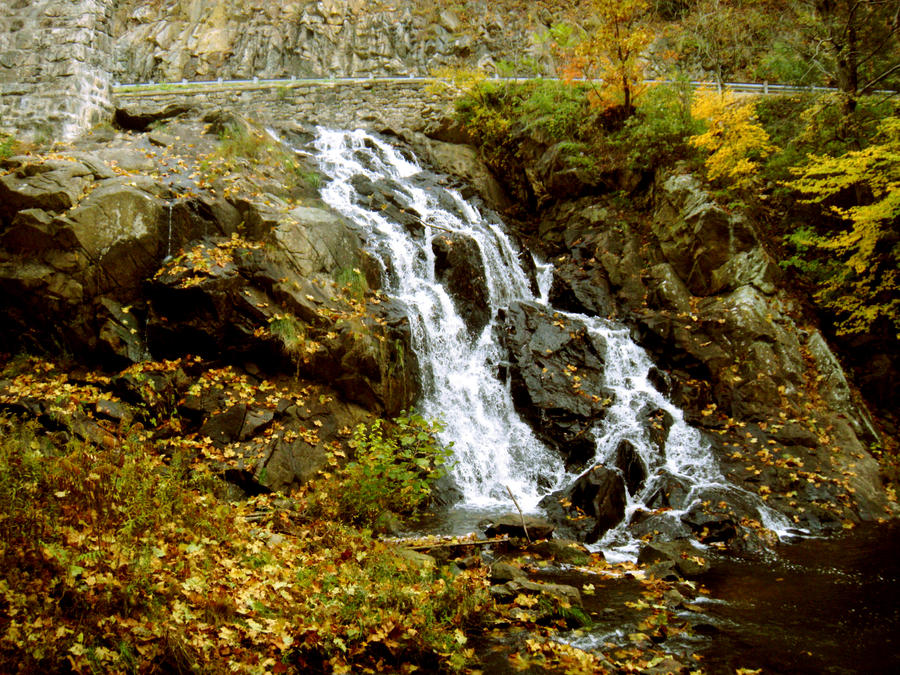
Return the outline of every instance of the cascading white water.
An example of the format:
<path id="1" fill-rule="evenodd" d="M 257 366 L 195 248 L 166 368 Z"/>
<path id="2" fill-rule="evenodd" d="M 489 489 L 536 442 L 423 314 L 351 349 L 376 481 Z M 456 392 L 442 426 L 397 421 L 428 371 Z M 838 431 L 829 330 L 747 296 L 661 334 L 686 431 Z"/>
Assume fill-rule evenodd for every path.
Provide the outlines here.
<path id="1" fill-rule="evenodd" d="M 321 169 L 332 180 L 321 190 L 324 201 L 367 231 L 370 249 L 383 261 L 385 290 L 408 307 L 414 347 L 422 367 L 424 397 L 419 406 L 426 416 L 442 417 L 446 425 L 442 440 L 453 443 L 455 464 L 451 474 L 464 494 L 464 509 L 509 508 L 508 487 L 524 509 L 535 511 L 541 497 L 577 478 L 564 470 L 562 460 L 537 439 L 529 426 L 516 413 L 508 386 L 495 375 L 505 356 L 495 338 L 494 326 L 498 311 L 516 300 L 547 304 L 552 267 L 538 264 L 539 296 L 535 297 L 516 248 L 497 223 L 490 221 L 456 192 L 410 180 L 423 170 L 389 144 L 362 131 L 346 132 L 320 129 L 315 144 Z M 633 511 L 654 493 L 664 472 L 681 480 L 695 492 L 715 486 L 734 490 L 721 475 L 709 447 L 699 432 L 685 423 L 681 411 L 656 390 L 649 381 L 650 359 L 630 338 L 627 329 L 605 319 L 558 312 L 585 325 L 594 342 L 602 347 L 606 357 L 605 384 L 616 396 L 602 423 L 595 428 L 596 459 L 612 466 L 617 447 L 624 438 L 631 442 L 648 474 L 642 488 L 629 497 L 628 512 Z M 470 335 L 447 290 L 436 278 L 432 238 L 447 232 L 466 236 L 477 243 L 486 278 L 491 319 L 478 337 Z M 406 210 L 417 213 L 425 227 L 424 236 L 413 236 L 405 227 L 359 204 L 351 179 L 393 180 L 395 197 L 406 202 Z M 673 420 L 663 453 L 651 443 L 639 416 L 649 410 L 664 410 Z M 628 544 L 624 523 L 606 535 L 601 546 Z M 786 525 L 774 512 L 760 508 L 764 524 L 774 528 Z"/>
<path id="2" fill-rule="evenodd" d="M 334 179 L 322 189 L 323 200 L 371 233 L 371 245 L 379 256 L 391 262 L 385 268 L 386 291 L 408 307 L 414 346 L 424 373 L 422 413 L 445 420 L 444 441 L 453 442 L 455 464 L 452 472 L 468 506 L 476 508 L 509 507 L 508 486 L 524 509 L 534 510 L 547 488 L 539 489 L 539 483 L 556 488 L 565 476 L 561 463 L 537 438 L 516 413 L 508 388 L 494 375 L 503 355 L 492 337 L 492 322 L 476 337 L 471 336 L 445 288 L 435 278 L 432 238 L 447 231 L 469 237 L 477 243 L 484 267 L 491 314 L 513 301 L 533 299 L 529 283 L 512 243 L 497 225 L 489 222 L 454 190 L 445 191 L 443 200 L 407 179 L 422 170 L 399 154 L 393 147 L 360 131 L 349 133 L 322 130 L 316 143 L 323 171 Z M 389 221 L 380 213 L 355 204 L 350 178 L 360 175 L 375 180 L 387 177 L 401 183 L 409 202 L 408 208 L 418 213 L 426 229 L 422 238 L 412 237 L 403 226 Z M 455 206 L 452 212 L 440 206 L 441 202 Z"/>

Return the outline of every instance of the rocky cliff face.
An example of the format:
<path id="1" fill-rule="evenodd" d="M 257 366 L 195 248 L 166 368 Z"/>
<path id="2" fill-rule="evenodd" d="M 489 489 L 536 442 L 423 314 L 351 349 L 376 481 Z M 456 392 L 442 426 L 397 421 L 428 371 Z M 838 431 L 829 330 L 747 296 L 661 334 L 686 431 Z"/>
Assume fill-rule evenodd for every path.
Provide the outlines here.
<path id="1" fill-rule="evenodd" d="M 227 79 L 388 75 L 424 75 L 445 66 L 493 69 L 498 61 L 518 62 L 527 56 L 538 57 L 529 34 L 537 27 L 529 19 L 485 2 L 460 3 L 455 10 L 414 2 L 365 2 L 358 0 L 297 1 L 288 3 L 181 0 L 151 3 L 124 0 L 117 7 L 114 25 L 116 40 L 114 75 L 121 82 L 200 80 L 222 77 Z"/>
<path id="2" fill-rule="evenodd" d="M 779 270 L 760 240 L 753 222 L 716 204 L 695 177 L 677 174 L 659 177 L 648 192 L 626 176 L 606 177 L 620 189 L 633 190 L 631 204 L 603 193 L 610 188 L 583 187 L 577 191 L 602 193 L 575 199 L 555 198 L 525 227 L 527 237 L 539 231 L 543 248 L 555 258 L 556 274 L 550 298 L 557 306 L 580 312 L 621 317 L 663 370 L 657 386 L 681 407 L 692 424 L 706 430 L 731 481 L 751 489 L 803 527 L 816 531 L 838 527 L 842 521 L 879 518 L 892 512 L 884 492 L 878 466 L 865 447 L 878 437 L 864 404 L 853 395 L 837 361 L 820 332 L 810 325 L 800 305 L 781 287 Z M 686 521 L 695 532 L 719 530 L 725 540 L 738 536 L 741 507 L 710 502 Z M 680 508 L 678 485 L 672 485 L 656 506 Z M 652 513 L 635 515 L 636 527 L 645 518 L 652 523 Z"/>
<path id="3" fill-rule="evenodd" d="M 552 19 L 546 7 L 537 19 L 483 1 L 464 2 L 449 10 L 414 2 L 364 2 L 357 0 L 298 1 L 286 3 L 234 0 L 158 0 L 150 3 L 133 0 L 44 0 L 10 2 L 0 21 L 0 130 L 15 132 L 22 138 L 43 140 L 70 139 L 111 116 L 112 108 L 110 85 L 114 82 L 130 82 L 269 78 L 427 75 L 444 67 L 482 69 L 489 72 L 514 65 L 519 73 L 531 74 L 550 68 L 549 53 L 533 41 L 532 34 L 545 31 Z"/>
<path id="4" fill-rule="evenodd" d="M 214 115 L 143 133 L 112 133 L 83 139 L 64 153 L 3 159 L 0 178 L 0 353 L 70 354 L 76 361 L 40 368 L 11 366 L 0 379 L 0 410 L 35 418 L 67 437 L 115 444 L 135 422 L 152 430 L 156 440 L 170 439 L 172 452 L 190 439 L 204 439 L 189 452 L 246 490 L 285 489 L 306 481 L 323 467 L 329 450 L 349 439 L 350 429 L 374 412 L 392 416 L 411 405 L 417 394 L 417 370 L 405 317 L 376 291 L 378 278 L 352 225 L 314 200 L 314 171 L 275 145 L 270 137 L 240 118 Z"/>

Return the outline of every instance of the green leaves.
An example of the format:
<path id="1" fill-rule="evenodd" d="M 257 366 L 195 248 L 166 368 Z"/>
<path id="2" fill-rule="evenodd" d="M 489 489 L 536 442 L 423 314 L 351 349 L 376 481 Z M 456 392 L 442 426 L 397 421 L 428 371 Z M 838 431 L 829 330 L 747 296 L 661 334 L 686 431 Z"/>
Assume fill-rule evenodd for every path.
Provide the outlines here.
<path id="1" fill-rule="evenodd" d="M 355 429 L 349 445 L 355 450 L 355 457 L 334 475 L 323 489 L 335 503 L 337 516 L 354 523 L 370 525 L 376 522 L 382 514 L 389 512 L 401 515 L 410 515 L 429 501 L 435 481 L 444 475 L 444 466 L 450 454 L 450 447 L 442 445 L 436 435 L 443 429 L 439 422 L 426 420 L 418 414 L 404 414 L 389 423 L 379 419 L 367 426 L 362 424 Z"/>

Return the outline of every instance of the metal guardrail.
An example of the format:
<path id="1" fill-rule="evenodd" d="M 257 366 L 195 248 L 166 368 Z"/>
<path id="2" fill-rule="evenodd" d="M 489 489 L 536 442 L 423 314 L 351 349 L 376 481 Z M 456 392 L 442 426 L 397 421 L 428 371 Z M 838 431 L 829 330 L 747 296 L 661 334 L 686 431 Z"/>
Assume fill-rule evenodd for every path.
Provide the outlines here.
<path id="1" fill-rule="evenodd" d="M 227 80 L 223 79 L 195 81 L 182 80 L 178 82 L 152 82 L 123 84 L 113 83 L 113 93 L 137 93 L 143 90 L 172 90 L 213 87 L 232 88 L 269 88 L 275 86 L 300 86 L 306 84 L 328 85 L 333 84 L 432 82 L 446 81 L 445 78 L 418 76 L 395 77 L 391 76 L 371 76 L 367 77 L 317 78 L 233 79 Z M 740 93 L 754 93 L 762 95 L 774 95 L 804 93 L 817 93 L 838 92 L 837 88 L 817 86 L 804 86 L 758 83 L 692 81 L 688 83 L 695 89 L 725 90 Z M 493 77 L 486 80 L 496 82 L 525 82 L 537 79 L 555 80 L 558 78 L 505 78 Z M 677 84 L 674 80 L 654 80 L 644 80 L 644 85 L 665 84 Z M 872 93 L 879 95 L 896 95 L 900 92 L 893 90 L 879 90 Z"/>

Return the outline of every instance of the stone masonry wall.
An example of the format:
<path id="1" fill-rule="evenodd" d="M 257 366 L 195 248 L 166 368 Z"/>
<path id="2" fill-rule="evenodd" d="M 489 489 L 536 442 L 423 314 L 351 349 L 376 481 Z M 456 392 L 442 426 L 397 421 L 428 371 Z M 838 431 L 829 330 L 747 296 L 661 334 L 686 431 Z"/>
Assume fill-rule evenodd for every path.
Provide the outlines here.
<path id="1" fill-rule="evenodd" d="M 277 85 L 263 84 L 239 88 L 210 86 L 201 89 L 177 88 L 166 91 L 116 93 L 116 107 L 161 109 L 170 104 L 188 105 L 199 111 L 222 109 L 233 110 L 262 122 L 289 122 L 294 120 L 334 127 L 362 127 L 380 131 L 404 129 L 422 131 L 432 123 L 439 123 L 452 109 L 452 97 L 442 95 L 425 81 L 343 81 L 312 83 L 300 82 Z"/>
<path id="2" fill-rule="evenodd" d="M 69 139 L 108 117 L 111 110 L 110 67 L 112 40 L 109 31 L 113 8 L 111 0 L 6 0 L 6 6 L 0 14 L 0 128 L 16 132 L 21 139 L 44 140 Z"/>

